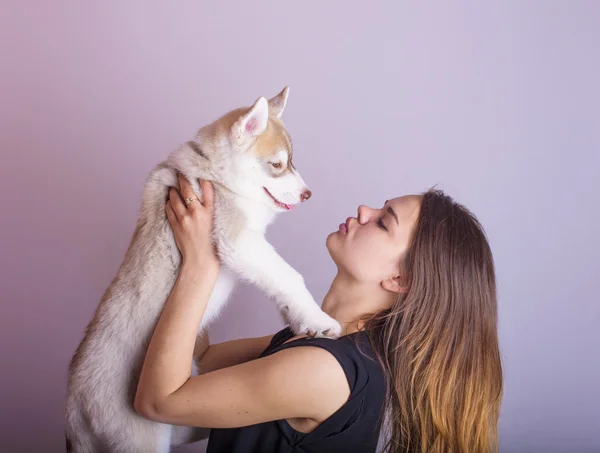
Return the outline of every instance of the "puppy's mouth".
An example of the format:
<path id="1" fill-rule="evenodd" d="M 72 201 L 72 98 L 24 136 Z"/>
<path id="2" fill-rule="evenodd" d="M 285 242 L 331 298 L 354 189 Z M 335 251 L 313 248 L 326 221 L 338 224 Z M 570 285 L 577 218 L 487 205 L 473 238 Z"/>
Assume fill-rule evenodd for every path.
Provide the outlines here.
<path id="1" fill-rule="evenodd" d="M 263 188 L 270 198 L 274 201 L 275 205 L 282 209 L 290 211 L 294 209 L 295 205 L 290 204 L 286 204 L 276 199 L 269 191 L 266 187 L 263 187 Z"/>

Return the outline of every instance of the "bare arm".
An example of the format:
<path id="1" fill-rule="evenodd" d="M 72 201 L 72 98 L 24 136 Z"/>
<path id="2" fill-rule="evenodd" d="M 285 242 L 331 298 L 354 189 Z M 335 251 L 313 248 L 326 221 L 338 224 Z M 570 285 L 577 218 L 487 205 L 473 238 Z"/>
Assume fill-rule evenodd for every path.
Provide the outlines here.
<path id="1" fill-rule="evenodd" d="M 309 418 L 320 423 L 337 411 L 348 400 L 350 389 L 342 367 L 328 351 L 316 347 L 302 346 L 281 351 L 272 355 L 190 378 L 177 390 L 163 397 L 157 398 L 150 393 L 136 400 L 136 411 L 146 418 L 168 424 L 222 428 L 240 427 L 275 420 L 297 418 Z"/>
<path id="2" fill-rule="evenodd" d="M 270 335 L 259 337 L 233 340 L 212 345 L 208 345 L 208 333 L 204 338 L 198 337 L 196 341 L 196 348 L 194 354 L 198 364 L 201 375 L 202 374 L 228 367 L 238 365 L 259 358 L 260 354 L 266 349 L 274 335 Z"/>
<path id="3" fill-rule="evenodd" d="M 287 349 L 266 357 L 254 360 L 267 346 L 271 336 L 226 342 L 204 349 L 205 343 L 195 335 L 216 277 L 194 280 L 199 273 L 192 268 L 183 267 L 178 280 L 166 304 L 151 341 L 138 385 L 134 406 L 139 414 L 149 419 L 168 424 L 217 428 L 246 426 L 267 421 L 291 418 L 308 418 L 321 422 L 338 410 L 348 399 L 350 391 L 343 369 L 332 354 L 322 349 L 308 346 Z M 190 377 L 189 360 L 194 352 L 201 352 L 200 365 L 206 372 L 198 376 Z"/>

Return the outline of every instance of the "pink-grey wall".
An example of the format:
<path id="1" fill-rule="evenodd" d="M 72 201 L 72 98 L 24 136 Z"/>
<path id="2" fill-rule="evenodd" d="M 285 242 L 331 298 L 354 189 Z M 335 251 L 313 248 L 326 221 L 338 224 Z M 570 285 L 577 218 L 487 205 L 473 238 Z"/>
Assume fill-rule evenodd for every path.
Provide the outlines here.
<path id="1" fill-rule="evenodd" d="M 285 117 L 295 143 L 295 162 L 315 194 L 308 204 L 278 220 L 268 234 L 283 256 L 304 274 L 315 297 L 322 297 L 335 271 L 324 246 L 325 236 L 362 203 L 380 205 L 387 198 L 439 185 L 476 212 L 488 232 L 498 266 L 501 340 L 507 384 L 500 429 L 502 452 L 588 452 L 600 450 L 600 320 L 598 295 L 600 200 L 598 194 L 600 131 L 600 5 L 597 1 L 409 2 L 405 1 L 199 2 L 105 2 L 4 0 L 0 5 L 0 431 L 0 452 L 64 452 L 62 409 L 67 364 L 98 301 L 119 266 L 134 228 L 143 180 L 150 169 L 201 126 L 227 110 L 273 94 L 289 83 L 291 93 Z M 257 291 L 242 286 L 211 333 L 215 341 L 277 331 L 282 326 L 273 306 Z M 180 451 L 204 451 L 199 444 Z"/>

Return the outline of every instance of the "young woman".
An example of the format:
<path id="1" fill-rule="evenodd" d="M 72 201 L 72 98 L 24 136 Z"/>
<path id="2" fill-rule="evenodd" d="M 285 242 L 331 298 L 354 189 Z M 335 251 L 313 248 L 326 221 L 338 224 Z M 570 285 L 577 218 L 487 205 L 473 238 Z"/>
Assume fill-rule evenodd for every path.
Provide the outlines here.
<path id="1" fill-rule="evenodd" d="M 389 200 L 380 208 L 358 207 L 357 218 L 350 218 L 327 238 L 327 247 L 338 270 L 321 308 L 341 323 L 344 332 L 339 340 L 296 336 L 287 328 L 274 335 L 201 347 L 195 336 L 219 271 L 219 261 L 211 243 L 213 197 L 212 184 L 201 181 L 205 202 L 194 201 L 186 207 L 181 198 L 194 197 L 189 184 L 180 177 L 181 195 L 173 188 L 165 208 L 183 258 L 179 276 L 156 327 L 145 359 L 134 406 L 142 416 L 164 423 L 212 428 L 208 446 L 208 453 L 270 452 L 375 452 L 381 426 L 385 426 L 388 452 L 469 453 L 497 452 L 497 425 L 502 392 L 502 372 L 498 344 L 495 276 L 492 255 L 481 225 L 469 211 L 438 190 Z M 191 378 L 189 363 L 195 353 L 203 374 Z"/>

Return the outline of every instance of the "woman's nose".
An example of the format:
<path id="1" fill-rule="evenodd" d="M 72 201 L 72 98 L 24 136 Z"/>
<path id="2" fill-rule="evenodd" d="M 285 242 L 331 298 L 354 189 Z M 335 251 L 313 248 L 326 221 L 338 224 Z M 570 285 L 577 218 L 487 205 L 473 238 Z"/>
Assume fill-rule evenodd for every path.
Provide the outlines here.
<path id="1" fill-rule="evenodd" d="M 359 224 L 363 225 L 367 223 L 369 220 L 370 214 L 372 210 L 368 206 L 362 205 L 361 204 L 358 208 L 357 213 L 357 217 Z"/>

